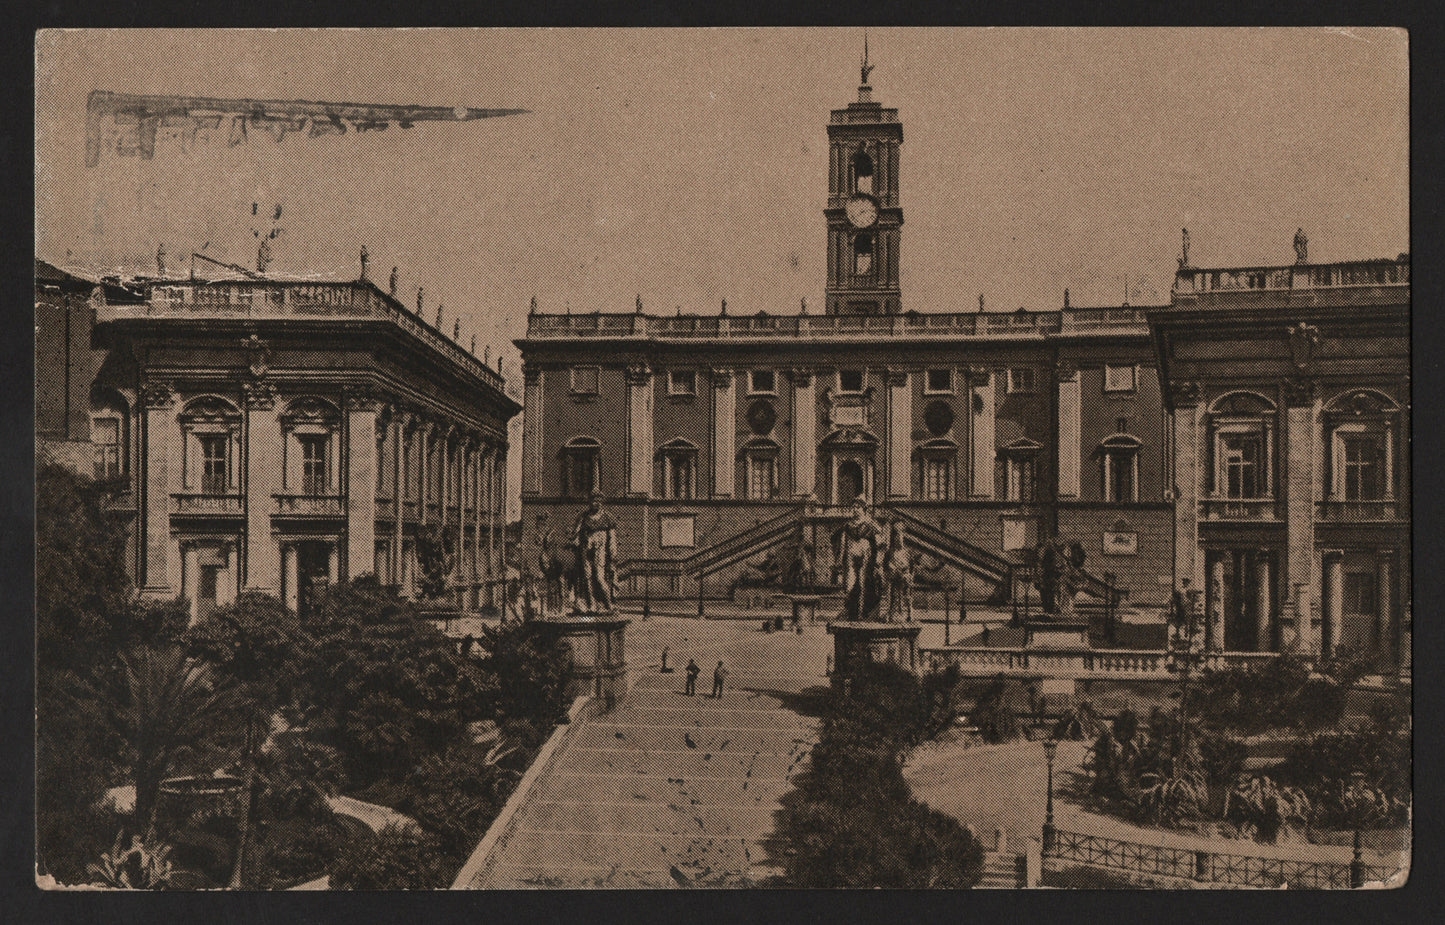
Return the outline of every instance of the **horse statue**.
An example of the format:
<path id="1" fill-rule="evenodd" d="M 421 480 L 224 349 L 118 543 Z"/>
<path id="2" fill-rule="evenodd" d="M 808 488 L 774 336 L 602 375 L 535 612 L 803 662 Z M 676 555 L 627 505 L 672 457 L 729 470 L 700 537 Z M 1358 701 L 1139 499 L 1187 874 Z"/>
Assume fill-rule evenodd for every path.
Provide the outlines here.
<path id="1" fill-rule="evenodd" d="M 539 538 L 538 571 L 543 580 L 542 606 L 545 612 L 554 613 L 568 609 L 574 604 L 575 597 L 574 578 L 578 571 L 577 549 L 569 544 L 555 544 L 552 531 L 549 527 Z"/>
<path id="2" fill-rule="evenodd" d="M 882 573 L 888 602 L 887 611 L 887 622 L 913 622 L 911 593 L 913 572 L 913 565 L 906 544 L 906 536 L 902 522 L 896 519 L 891 523 L 888 533 L 888 543 L 883 549 Z"/>

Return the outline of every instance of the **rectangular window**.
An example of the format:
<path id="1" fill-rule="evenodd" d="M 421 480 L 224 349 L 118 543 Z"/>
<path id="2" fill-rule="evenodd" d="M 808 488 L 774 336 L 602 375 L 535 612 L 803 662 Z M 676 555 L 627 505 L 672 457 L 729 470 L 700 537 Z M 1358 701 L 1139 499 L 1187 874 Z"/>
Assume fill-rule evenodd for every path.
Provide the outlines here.
<path id="1" fill-rule="evenodd" d="M 864 374 L 862 370 L 854 369 L 852 370 L 839 370 L 838 375 L 839 390 L 843 392 L 862 392 L 864 387 Z"/>
<path id="2" fill-rule="evenodd" d="M 1382 458 L 1380 441 L 1372 436 L 1354 436 L 1343 438 L 1343 485 L 1345 501 L 1377 500 L 1383 497 Z"/>
<path id="3" fill-rule="evenodd" d="M 206 434 L 199 437 L 202 464 L 201 491 L 207 494 L 224 494 L 228 487 L 228 454 L 229 434 Z"/>
<path id="4" fill-rule="evenodd" d="M 750 456 L 747 461 L 747 498 L 759 500 L 771 498 L 776 484 L 776 460 L 771 456 Z"/>
<path id="5" fill-rule="evenodd" d="M 1131 452 L 1114 452 L 1105 454 L 1106 472 L 1106 500 L 1116 502 L 1130 502 L 1138 500 L 1135 494 L 1135 468 L 1136 454 Z"/>
<path id="6" fill-rule="evenodd" d="M 595 451 L 582 450 L 569 452 L 564 458 L 565 469 L 563 475 L 564 493 L 574 498 L 587 498 L 600 485 L 600 455 Z"/>
<path id="7" fill-rule="evenodd" d="M 121 439 L 120 419 L 112 417 L 93 419 L 91 430 L 91 440 L 94 452 L 94 475 L 97 480 L 106 480 L 118 478 L 122 474 Z"/>
<path id="8" fill-rule="evenodd" d="M 773 370 L 751 370 L 750 375 L 750 393 L 775 393 L 775 374 Z"/>
<path id="9" fill-rule="evenodd" d="M 599 368 L 595 366 L 577 366 L 571 368 L 571 376 L 570 389 L 573 394 L 595 395 L 598 391 Z"/>
<path id="10" fill-rule="evenodd" d="M 927 369 L 926 388 L 927 393 L 953 393 L 953 370 L 949 368 Z"/>
<path id="11" fill-rule="evenodd" d="M 1106 364 L 1105 369 L 1105 376 L 1104 391 L 1109 392 L 1132 392 L 1136 390 L 1136 373 L 1137 367 L 1133 365 L 1126 365 Z"/>
<path id="12" fill-rule="evenodd" d="M 325 495 L 328 490 L 328 453 L 329 437 L 322 435 L 307 435 L 299 438 L 302 456 L 302 493 L 308 495 Z"/>
<path id="13" fill-rule="evenodd" d="M 1375 613 L 1378 599 L 1376 588 L 1375 574 L 1371 572 L 1345 572 L 1343 576 L 1343 612 L 1352 615 L 1371 615 Z"/>
<path id="14" fill-rule="evenodd" d="M 690 453 L 674 453 L 665 456 L 665 497 L 674 500 L 691 500 L 694 496 L 694 474 L 695 466 L 694 455 Z"/>
<path id="15" fill-rule="evenodd" d="M 1007 463 L 1007 493 L 1006 500 L 1015 502 L 1030 503 L 1035 500 L 1035 482 L 1036 468 L 1034 458 L 1030 455 L 1011 457 Z"/>
<path id="16" fill-rule="evenodd" d="M 1229 498 L 1250 499 L 1265 496 L 1261 470 L 1262 444 L 1258 432 L 1222 433 L 1220 442 L 1224 495 Z"/>
<path id="17" fill-rule="evenodd" d="M 925 500 L 936 501 L 944 501 L 949 500 L 950 477 L 951 462 L 946 458 L 925 458 L 923 462 L 923 491 Z"/>
<path id="18" fill-rule="evenodd" d="M 1034 369 L 1025 367 L 1026 368 L 1011 368 L 1008 372 L 1008 393 L 1033 393 L 1035 389 L 1035 380 Z"/>
<path id="19" fill-rule="evenodd" d="M 670 395 L 696 395 L 696 373 L 692 370 L 671 370 L 668 378 Z"/>

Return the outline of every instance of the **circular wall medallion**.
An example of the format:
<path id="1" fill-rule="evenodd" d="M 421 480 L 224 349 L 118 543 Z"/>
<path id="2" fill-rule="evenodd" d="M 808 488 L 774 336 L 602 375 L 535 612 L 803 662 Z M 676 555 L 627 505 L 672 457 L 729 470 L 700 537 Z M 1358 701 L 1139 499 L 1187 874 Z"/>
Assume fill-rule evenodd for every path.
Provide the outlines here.
<path id="1" fill-rule="evenodd" d="M 771 432 L 776 422 L 776 413 L 771 402 L 764 399 L 757 399 L 750 405 L 746 415 L 747 420 L 753 432 L 759 435 L 765 435 Z"/>
<path id="2" fill-rule="evenodd" d="M 936 400 L 926 406 L 923 417 L 928 430 L 936 437 L 941 437 L 948 433 L 952 427 L 955 419 L 954 411 L 946 401 Z"/>

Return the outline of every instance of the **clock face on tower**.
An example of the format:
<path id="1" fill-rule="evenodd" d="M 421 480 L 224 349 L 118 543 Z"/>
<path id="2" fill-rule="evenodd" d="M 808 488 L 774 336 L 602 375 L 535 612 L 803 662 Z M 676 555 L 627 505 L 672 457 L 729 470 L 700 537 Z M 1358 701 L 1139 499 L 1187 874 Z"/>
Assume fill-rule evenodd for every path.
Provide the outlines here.
<path id="1" fill-rule="evenodd" d="M 878 211 L 875 202 L 869 197 L 861 195 L 856 195 L 847 202 L 846 209 L 847 218 L 854 227 L 862 229 L 870 227 L 877 221 Z"/>

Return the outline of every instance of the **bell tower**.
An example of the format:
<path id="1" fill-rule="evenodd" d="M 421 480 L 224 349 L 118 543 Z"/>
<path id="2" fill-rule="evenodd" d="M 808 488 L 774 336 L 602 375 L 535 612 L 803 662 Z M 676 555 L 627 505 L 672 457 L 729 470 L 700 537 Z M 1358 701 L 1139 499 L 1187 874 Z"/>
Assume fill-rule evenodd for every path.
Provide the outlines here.
<path id="1" fill-rule="evenodd" d="M 829 191 L 825 215 L 828 232 L 827 274 L 825 311 L 829 314 L 896 314 L 902 311 L 899 283 L 899 243 L 903 216 L 899 197 L 898 168 L 903 132 L 897 109 L 887 109 L 873 99 L 869 76 L 874 67 L 868 62 L 866 36 L 857 101 L 832 112 L 827 129 L 829 141 Z"/>

